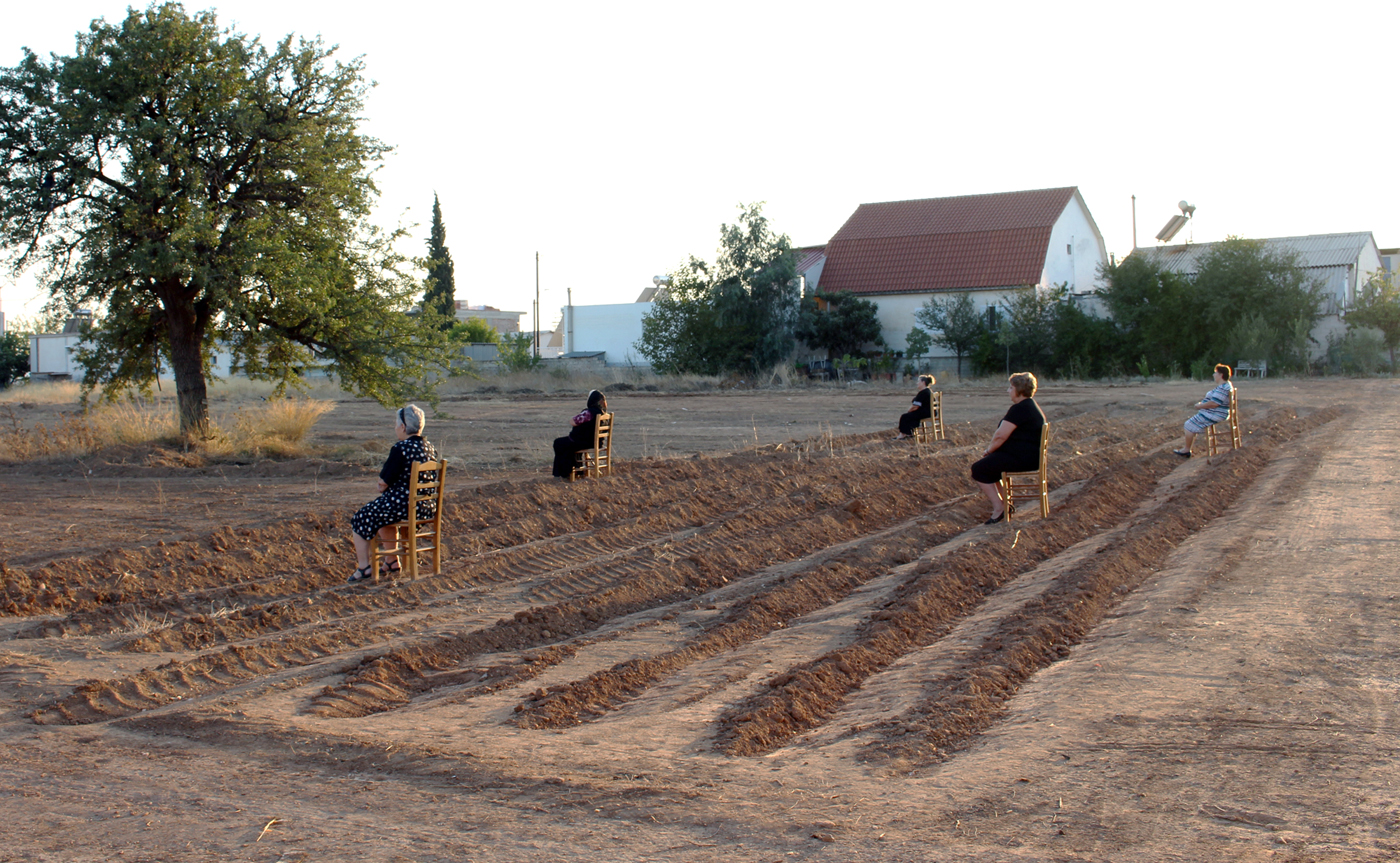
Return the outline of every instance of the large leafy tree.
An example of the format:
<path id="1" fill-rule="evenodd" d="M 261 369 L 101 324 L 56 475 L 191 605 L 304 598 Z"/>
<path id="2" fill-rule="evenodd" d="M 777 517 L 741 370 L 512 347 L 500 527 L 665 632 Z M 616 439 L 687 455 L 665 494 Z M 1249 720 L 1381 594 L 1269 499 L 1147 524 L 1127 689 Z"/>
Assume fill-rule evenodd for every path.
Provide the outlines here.
<path id="1" fill-rule="evenodd" d="M 1192 363 L 1259 358 L 1293 363 L 1306 356 L 1307 333 L 1316 321 L 1321 302 L 1318 286 L 1300 265 L 1296 255 L 1272 249 L 1262 241 L 1232 237 L 1214 245 L 1199 261 L 1194 276 L 1167 271 L 1148 253 L 1134 253 L 1120 263 L 1102 268 L 1100 294 L 1125 338 L 1126 349 L 1155 369 L 1186 368 Z"/>
<path id="2" fill-rule="evenodd" d="M 1145 357 L 1149 367 L 1163 369 L 1176 365 L 1185 369 L 1191 361 L 1206 355 L 1211 334 L 1205 329 L 1201 299 L 1188 276 L 1166 270 L 1151 255 L 1135 253 L 1120 262 L 1102 267 L 1100 276 L 1104 286 L 1099 292 L 1113 320 L 1123 334 L 1130 356 L 1126 358 L 1130 366 Z"/>
<path id="3" fill-rule="evenodd" d="M 255 38 L 219 29 L 213 12 L 188 15 L 180 4 L 166 3 L 130 13 L 116 26 L 99 19 L 78 37 L 75 55 L 43 59 L 26 50 L 19 66 L 0 70 L 0 237 L 17 269 L 41 262 L 55 304 L 96 306 L 99 322 L 81 356 L 88 387 L 102 383 L 106 394 L 151 382 L 163 357 L 175 372 L 182 433 L 202 436 L 208 427 L 206 380 L 216 339 L 248 376 L 294 385 L 311 365 L 328 366 L 348 389 L 386 402 L 405 397 L 429 371 L 446 367 L 446 336 L 405 316 L 418 287 L 390 246 L 397 235 L 380 233 L 365 223 L 376 191 L 369 174 L 387 147 L 357 130 L 367 86 L 359 60 L 341 64 L 321 42 L 286 38 L 270 49 Z"/>
<path id="4" fill-rule="evenodd" d="M 1266 332 L 1255 340 L 1271 361 L 1296 361 L 1300 352 L 1306 353 L 1306 344 L 1298 344 L 1298 333 L 1306 334 L 1317 320 L 1322 302 L 1321 290 L 1316 280 L 1301 267 L 1298 255 L 1269 247 L 1262 241 L 1231 237 L 1212 247 L 1199 263 L 1193 286 L 1197 294 L 1205 331 L 1210 334 L 1209 348 L 1217 355 L 1240 346 L 1231 343 L 1229 336 L 1251 320 L 1263 322 Z M 1254 359 L 1258 356 L 1239 356 L 1234 359 Z"/>
<path id="5" fill-rule="evenodd" d="M 858 353 L 866 343 L 884 346 L 878 314 L 878 306 L 875 302 L 861 298 L 850 292 L 843 291 L 828 294 L 819 292 L 812 296 L 803 299 L 795 332 L 796 338 L 813 348 L 826 350 L 829 358 Z"/>
<path id="6" fill-rule="evenodd" d="M 987 330 L 983 317 L 977 312 L 970 294 L 962 293 L 957 295 L 926 300 L 915 313 L 915 318 L 929 333 L 932 343 L 952 351 L 957 359 L 957 373 L 961 379 L 962 359 L 972 353 Z"/>
<path id="7" fill-rule="evenodd" d="M 761 204 L 741 205 L 737 223 L 722 225 L 720 253 L 713 266 L 694 256 L 671 276 L 671 286 L 657 297 L 650 312 L 643 319 L 643 335 L 635 346 L 658 372 L 716 374 L 728 372 L 756 373 L 787 359 L 795 346 L 794 329 L 798 312 L 799 292 L 795 258 L 789 238 L 775 233 L 761 212 Z"/>
<path id="8" fill-rule="evenodd" d="M 1373 276 L 1357 293 L 1354 307 L 1344 316 L 1348 327 L 1369 327 L 1380 331 L 1384 340 L 1384 346 L 1389 351 L 1392 373 L 1396 368 L 1396 350 L 1400 345 L 1400 283 L 1393 272 Z"/>
<path id="9" fill-rule="evenodd" d="M 425 319 L 439 323 L 445 328 L 451 328 L 455 319 L 455 282 L 454 267 L 451 254 L 446 244 L 446 231 L 438 198 L 435 193 L 430 237 L 428 243 L 428 278 L 422 304 L 423 312 L 432 314 L 425 315 Z"/>

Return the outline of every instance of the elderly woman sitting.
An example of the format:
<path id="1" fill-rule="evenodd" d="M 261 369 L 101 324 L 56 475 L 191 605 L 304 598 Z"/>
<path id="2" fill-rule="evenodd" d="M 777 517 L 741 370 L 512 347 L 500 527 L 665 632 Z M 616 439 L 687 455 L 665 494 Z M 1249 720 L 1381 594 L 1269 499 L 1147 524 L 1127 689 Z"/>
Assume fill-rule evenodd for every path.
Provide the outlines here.
<path id="1" fill-rule="evenodd" d="M 1203 399 L 1194 406 L 1199 410 L 1184 423 L 1184 438 L 1183 447 L 1172 451 L 1177 455 L 1188 458 L 1191 456 L 1193 443 L 1197 435 L 1217 423 L 1229 418 L 1230 395 L 1233 389 L 1231 381 L 1232 368 L 1225 364 L 1218 364 L 1214 367 L 1213 378 L 1217 385 Z"/>
<path id="2" fill-rule="evenodd" d="M 981 459 L 971 466 L 971 476 L 992 504 L 992 515 L 984 524 L 996 524 L 1005 518 L 1005 505 L 998 486 L 1004 472 L 1032 471 L 1039 468 L 1041 433 L 1047 419 L 1033 398 L 1039 385 L 1034 375 L 1028 372 L 1010 375 L 1007 392 L 1013 404 L 1002 419 Z"/>
<path id="3" fill-rule="evenodd" d="M 580 452 L 593 447 L 598 418 L 608 411 L 606 398 L 599 390 L 593 390 L 589 393 L 584 410 L 573 417 L 571 421 L 572 428 L 566 436 L 554 439 L 553 446 L 555 454 L 552 471 L 554 477 L 566 479 L 571 479 L 574 471 L 579 464 Z"/>
<path id="4" fill-rule="evenodd" d="M 931 402 L 933 393 L 930 388 L 935 382 L 935 378 L 931 375 L 920 375 L 918 379 L 918 386 L 912 402 L 910 408 L 899 417 L 898 426 L 899 434 L 893 439 L 902 440 L 912 437 L 915 429 L 922 420 L 930 418 L 932 414 Z"/>
<path id="5" fill-rule="evenodd" d="M 393 445 L 379 475 L 378 488 L 380 495 L 359 510 L 352 519 L 352 537 L 358 565 L 348 582 L 353 583 L 369 579 L 373 575 L 369 559 L 370 543 L 376 535 L 386 542 L 394 542 L 396 530 L 388 526 L 408 518 L 408 489 L 413 464 L 439 460 L 435 447 L 421 436 L 426 421 L 424 412 L 415 405 L 410 404 L 396 411 L 396 431 L 398 442 Z M 400 572 L 402 567 L 396 555 L 386 555 L 384 573 L 390 575 Z M 423 508 L 426 504 L 419 504 L 419 516 L 424 518 Z"/>

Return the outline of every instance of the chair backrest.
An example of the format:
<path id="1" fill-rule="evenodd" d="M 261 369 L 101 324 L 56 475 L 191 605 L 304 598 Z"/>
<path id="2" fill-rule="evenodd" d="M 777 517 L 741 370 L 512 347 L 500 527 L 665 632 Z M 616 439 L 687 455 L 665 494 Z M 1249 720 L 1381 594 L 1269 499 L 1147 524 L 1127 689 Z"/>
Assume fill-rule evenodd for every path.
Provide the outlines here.
<path id="1" fill-rule="evenodd" d="M 416 462 L 411 465 L 408 498 L 410 505 L 407 520 L 415 524 L 429 521 L 440 522 L 442 511 L 442 500 L 445 484 L 446 463 L 444 459 L 438 461 Z M 426 500 L 431 501 L 434 506 L 434 516 L 420 520 L 417 516 L 417 504 Z"/>
<path id="2" fill-rule="evenodd" d="M 1046 474 L 1048 467 L 1048 445 L 1050 437 L 1050 422 L 1048 420 L 1043 424 L 1040 444 L 1039 465 L 1039 469 L 1042 475 Z"/>
<path id="3" fill-rule="evenodd" d="M 599 473 L 610 473 L 610 451 L 614 414 L 610 412 L 600 415 L 595 425 L 594 444 L 594 463 Z"/>

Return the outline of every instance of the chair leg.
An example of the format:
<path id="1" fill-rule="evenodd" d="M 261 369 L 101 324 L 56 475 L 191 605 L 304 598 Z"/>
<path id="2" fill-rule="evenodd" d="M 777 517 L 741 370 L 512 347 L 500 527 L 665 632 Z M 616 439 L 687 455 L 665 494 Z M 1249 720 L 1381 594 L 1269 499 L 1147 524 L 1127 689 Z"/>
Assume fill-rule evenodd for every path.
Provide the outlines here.
<path id="1" fill-rule="evenodd" d="M 414 519 L 410 519 L 406 525 L 400 527 L 400 531 L 406 531 L 407 535 L 401 539 L 400 545 L 405 548 L 408 556 L 407 565 L 403 565 L 403 560 L 401 565 L 410 580 L 416 580 L 418 576 L 417 530 Z"/>

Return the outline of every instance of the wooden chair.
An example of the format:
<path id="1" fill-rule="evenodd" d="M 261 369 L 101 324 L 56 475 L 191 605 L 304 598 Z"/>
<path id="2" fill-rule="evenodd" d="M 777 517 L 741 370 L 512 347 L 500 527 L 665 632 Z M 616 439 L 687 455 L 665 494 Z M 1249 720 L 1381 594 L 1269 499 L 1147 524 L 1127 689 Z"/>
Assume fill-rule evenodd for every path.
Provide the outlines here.
<path id="1" fill-rule="evenodd" d="M 580 451 L 583 462 L 582 466 L 575 468 L 568 478 L 570 482 L 580 476 L 592 478 L 611 475 L 611 442 L 614 413 L 604 413 L 599 416 L 595 426 L 593 448 Z"/>
<path id="2" fill-rule="evenodd" d="M 1040 447 L 1039 469 L 1033 471 L 1015 472 L 1004 472 L 999 484 L 1000 493 L 1005 506 L 1006 519 L 1009 523 L 1013 516 L 1015 502 L 1038 500 L 1042 519 L 1049 516 L 1048 488 L 1048 446 L 1050 431 L 1050 425 L 1047 421 L 1042 428 Z"/>
<path id="3" fill-rule="evenodd" d="M 419 572 L 418 553 L 430 552 L 432 556 L 432 570 L 434 575 L 441 574 L 442 546 L 441 522 L 443 511 L 443 492 L 445 483 L 446 461 L 442 461 L 414 462 L 411 468 L 408 493 L 409 505 L 408 519 L 389 525 L 395 532 L 395 539 L 391 541 L 382 540 L 377 536 L 370 542 L 370 562 L 376 584 L 379 579 L 381 557 L 390 554 L 397 555 L 403 571 L 411 579 L 417 579 Z M 417 502 L 432 501 L 434 514 L 427 518 L 419 518 Z"/>
<path id="4" fill-rule="evenodd" d="M 920 421 L 913 432 L 917 443 L 929 443 L 933 441 L 946 439 L 941 406 L 941 391 L 936 391 L 931 394 L 930 404 L 931 416 Z"/>
<path id="5" fill-rule="evenodd" d="M 1242 437 L 1238 420 L 1237 397 L 1237 390 L 1232 388 L 1229 395 L 1228 414 L 1227 419 L 1207 427 L 1208 456 L 1215 456 L 1224 446 L 1224 442 L 1228 440 L 1229 448 L 1233 450 L 1242 447 Z M 1216 431 L 1222 423 L 1227 424 L 1228 435 L 1223 431 Z"/>

